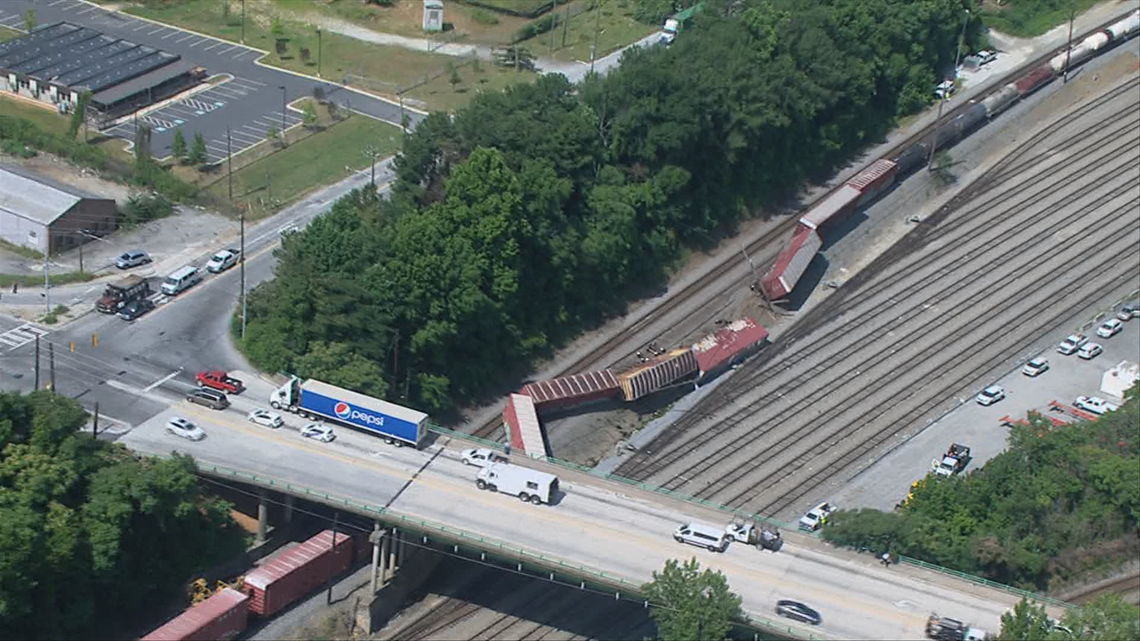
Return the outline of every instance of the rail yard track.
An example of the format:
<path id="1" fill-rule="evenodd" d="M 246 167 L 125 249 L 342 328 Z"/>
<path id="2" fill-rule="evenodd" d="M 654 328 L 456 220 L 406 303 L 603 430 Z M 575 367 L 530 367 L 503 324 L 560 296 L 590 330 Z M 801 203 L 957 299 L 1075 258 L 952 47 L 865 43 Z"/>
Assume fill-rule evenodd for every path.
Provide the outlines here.
<path id="1" fill-rule="evenodd" d="M 640 453 L 618 469 L 619 474 L 763 514 L 780 514 L 825 482 L 860 464 L 875 449 L 933 410 L 943 398 L 975 384 L 997 364 L 1016 357 L 1022 343 L 1071 317 L 1073 308 L 1093 304 L 1119 284 L 1117 277 L 1140 269 L 1140 223 L 1134 213 L 1140 205 L 1140 173 L 1137 169 L 1140 118 L 1129 99 L 1139 86 L 1134 79 L 1025 141 L 955 199 L 805 317 L 763 359 L 746 366 Z M 1084 228 L 1069 243 L 1049 241 L 1074 225 Z M 1079 125 L 1081 117 L 1098 116 L 1095 127 Z M 1057 299 L 1074 306 L 1048 305 Z M 1043 254 L 1025 248 L 1048 248 Z"/>
<path id="2" fill-rule="evenodd" d="M 723 306 L 716 304 L 733 291 L 738 291 L 757 277 L 734 255 L 686 285 L 673 295 L 655 305 L 639 320 L 611 337 L 553 375 L 558 376 L 607 367 L 630 359 L 648 343 L 683 322 L 689 329 L 682 339 L 694 338 L 723 314 Z M 798 222 L 798 216 L 788 216 L 784 221 L 741 248 L 757 266 L 769 265 L 782 248 L 785 238 Z M 971 101 L 961 101 L 946 112 L 940 122 L 945 123 L 1029 70 L 1045 63 L 1058 51 L 1050 50 L 1002 77 Z M 480 424 L 467 425 L 463 430 L 479 438 L 505 440 L 499 418 L 494 418 Z M 916 143 L 933 136 L 937 122 L 922 129 L 888 150 L 882 157 L 893 158 Z M 683 307 L 692 300 L 699 308 L 711 310 L 697 319 L 690 317 L 677 318 L 669 315 L 670 310 Z M 804 205 L 804 211 L 827 198 L 842 184 Z M 1089 32 L 1100 31 L 1120 18 L 1113 18 Z M 876 159 L 870 158 L 865 164 L 869 166 Z"/>

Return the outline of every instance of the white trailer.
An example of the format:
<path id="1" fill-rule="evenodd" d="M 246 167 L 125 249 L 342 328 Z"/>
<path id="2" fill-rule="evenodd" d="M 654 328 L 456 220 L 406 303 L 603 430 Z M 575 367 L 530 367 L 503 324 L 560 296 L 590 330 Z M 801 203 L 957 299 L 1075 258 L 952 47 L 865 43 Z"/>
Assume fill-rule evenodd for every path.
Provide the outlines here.
<path id="1" fill-rule="evenodd" d="M 507 463 L 494 463 L 481 469 L 477 475 L 476 486 L 480 489 L 495 491 L 517 496 L 522 501 L 537 504 L 549 504 L 558 491 L 558 478 L 554 475 Z"/>

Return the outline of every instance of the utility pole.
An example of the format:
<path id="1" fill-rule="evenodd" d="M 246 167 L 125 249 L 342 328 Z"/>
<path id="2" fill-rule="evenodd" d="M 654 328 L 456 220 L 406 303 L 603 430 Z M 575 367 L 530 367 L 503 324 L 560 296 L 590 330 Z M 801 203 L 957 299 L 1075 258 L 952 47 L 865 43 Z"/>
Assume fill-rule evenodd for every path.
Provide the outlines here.
<path id="1" fill-rule="evenodd" d="M 286 108 L 286 86 L 280 86 L 282 93 L 281 132 L 282 144 L 284 147 L 285 139 L 285 134 L 286 122 L 285 118 Z"/>
<path id="2" fill-rule="evenodd" d="M 242 309 L 241 314 L 241 338 L 244 339 L 246 332 L 246 319 L 247 315 L 246 296 L 245 251 L 245 235 L 244 231 L 245 225 L 245 211 L 243 207 L 240 216 L 240 254 L 239 258 L 240 272 L 241 302 Z"/>
<path id="3" fill-rule="evenodd" d="M 271 178 L 267 169 L 266 174 L 267 201 L 271 203 L 272 201 L 272 197 Z"/>
<path id="4" fill-rule="evenodd" d="M 40 338 L 38 334 L 35 339 L 35 353 L 34 376 L 34 391 L 39 389 L 40 385 Z"/>
<path id="5" fill-rule="evenodd" d="M 557 0 L 552 0 L 550 18 L 552 23 L 551 26 L 551 34 L 550 53 L 553 54 L 555 46 L 555 40 L 557 31 L 553 22 L 557 17 Z"/>
<path id="6" fill-rule="evenodd" d="M 571 17 L 570 12 L 570 2 L 566 2 L 566 13 L 563 25 L 561 46 L 564 48 L 566 45 L 566 41 L 568 26 L 569 21 Z"/>
<path id="7" fill-rule="evenodd" d="M 601 7 L 603 0 L 597 0 L 595 8 L 596 17 L 595 24 L 595 35 L 593 43 L 590 50 L 590 71 L 594 72 L 596 54 L 600 29 L 600 23 Z"/>
<path id="8" fill-rule="evenodd" d="M 228 180 L 228 187 L 229 199 L 232 203 L 233 198 L 232 171 L 232 140 L 229 126 L 227 126 L 227 136 Z"/>
<path id="9" fill-rule="evenodd" d="M 50 388 L 53 394 L 57 393 L 56 390 L 54 361 L 54 343 L 49 343 L 49 372 Z"/>
<path id="10" fill-rule="evenodd" d="M 50 284 L 48 272 L 48 256 L 50 252 L 50 247 L 51 241 L 49 232 L 47 237 L 46 250 L 44 254 L 43 262 L 45 313 L 50 313 L 51 309 L 50 302 Z"/>
<path id="11" fill-rule="evenodd" d="M 82 274 L 84 270 L 83 253 L 83 248 L 84 242 L 79 242 L 79 272 Z M 82 234 L 87 233 L 85 229 L 80 232 Z"/>
<path id="12" fill-rule="evenodd" d="M 1067 84 L 1067 79 L 1069 72 L 1069 66 L 1071 58 L 1072 44 L 1072 36 L 1075 17 L 1075 0 L 1072 1 L 1067 45 L 1066 54 L 1066 59 L 1063 76 L 1063 84 Z"/>
<path id="13" fill-rule="evenodd" d="M 330 554 L 335 557 L 336 551 L 336 547 L 339 512 L 334 512 L 333 534 L 330 549 Z M 326 604 L 332 604 L 332 577 L 330 576 L 327 580 Z"/>
<path id="14" fill-rule="evenodd" d="M 246 16 L 245 7 L 245 0 L 241 0 L 241 9 L 242 13 L 241 20 L 241 37 L 240 41 L 244 46 L 245 42 L 245 14 Z"/>
<path id="15" fill-rule="evenodd" d="M 93 439 L 97 438 L 98 429 L 99 411 L 99 402 L 96 400 L 93 419 Z"/>
<path id="16" fill-rule="evenodd" d="M 322 78 L 321 68 L 322 70 L 322 53 L 323 49 L 322 44 L 322 31 L 318 26 L 317 30 L 318 40 L 318 72 L 317 74 L 318 78 Z"/>
<path id="17" fill-rule="evenodd" d="M 944 90 L 942 96 L 939 101 L 939 106 L 928 163 L 928 172 L 933 170 L 933 161 L 937 148 L 938 137 L 941 125 L 942 112 L 944 104 L 948 99 L 951 92 Z M 966 8 L 961 34 L 958 41 L 953 72 L 955 82 L 957 78 L 957 70 L 961 47 L 964 39 L 964 34 L 969 21 L 970 12 Z"/>

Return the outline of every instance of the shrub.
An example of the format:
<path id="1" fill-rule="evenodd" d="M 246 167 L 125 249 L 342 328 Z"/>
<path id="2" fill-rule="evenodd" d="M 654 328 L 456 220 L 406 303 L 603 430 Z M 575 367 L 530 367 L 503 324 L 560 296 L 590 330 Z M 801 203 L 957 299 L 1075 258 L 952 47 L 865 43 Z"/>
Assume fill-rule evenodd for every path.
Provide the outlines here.
<path id="1" fill-rule="evenodd" d="M 499 23 L 499 19 L 495 15 L 490 12 L 480 8 L 476 8 L 471 15 L 471 19 L 476 23 L 486 25 L 494 25 Z"/>
<path id="2" fill-rule="evenodd" d="M 555 13 L 551 13 L 546 15 L 539 19 L 531 22 L 516 31 L 513 38 L 513 42 L 519 42 L 529 39 L 547 32 L 559 25 L 562 17 Z"/>
<path id="3" fill-rule="evenodd" d="M 173 212 L 174 206 L 172 201 L 160 193 L 137 193 L 131 195 L 123 209 L 123 221 L 125 226 L 134 226 L 168 216 Z"/>

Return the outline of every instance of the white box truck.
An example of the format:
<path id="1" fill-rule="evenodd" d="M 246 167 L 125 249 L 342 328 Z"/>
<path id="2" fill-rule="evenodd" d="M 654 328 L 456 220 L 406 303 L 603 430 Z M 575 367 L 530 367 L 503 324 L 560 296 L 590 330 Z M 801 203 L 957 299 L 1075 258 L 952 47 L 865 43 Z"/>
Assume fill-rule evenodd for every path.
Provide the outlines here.
<path id="1" fill-rule="evenodd" d="M 554 475 L 507 463 L 494 463 L 479 470 L 476 481 L 478 488 L 517 496 L 521 501 L 537 504 L 549 504 L 558 493 L 558 479 Z"/>

